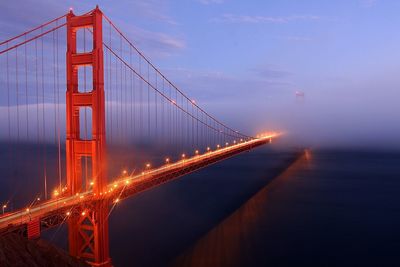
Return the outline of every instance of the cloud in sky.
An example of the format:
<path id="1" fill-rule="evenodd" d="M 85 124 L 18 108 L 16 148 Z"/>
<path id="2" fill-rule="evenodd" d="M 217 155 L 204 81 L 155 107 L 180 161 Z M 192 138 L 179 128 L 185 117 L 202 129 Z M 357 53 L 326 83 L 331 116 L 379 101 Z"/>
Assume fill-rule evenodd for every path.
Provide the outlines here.
<path id="1" fill-rule="evenodd" d="M 271 65 L 261 66 L 250 69 L 242 75 L 233 75 L 221 71 L 193 70 L 181 68 L 164 70 L 169 77 L 187 94 L 196 98 L 202 102 L 217 103 L 221 104 L 226 103 L 230 103 L 237 101 L 251 102 L 258 98 L 263 99 L 282 91 L 289 91 L 293 86 L 289 79 L 292 74 L 290 72 L 282 70 Z M 251 94 L 248 93 L 250 90 Z"/>
<path id="2" fill-rule="evenodd" d="M 266 79 L 285 79 L 291 76 L 292 74 L 291 72 L 284 70 L 281 69 L 275 66 L 269 65 L 266 65 L 257 67 L 253 68 L 249 68 L 250 72 L 255 73 L 259 78 Z"/>
<path id="3" fill-rule="evenodd" d="M 109 3 L 104 3 L 104 11 L 108 13 L 111 19 L 117 24 L 133 43 L 137 44 L 139 49 L 152 58 L 165 57 L 171 56 L 181 51 L 186 48 L 186 42 L 183 35 L 178 30 L 179 23 L 174 18 L 170 16 L 169 11 L 170 6 L 167 1 L 159 0 L 151 0 L 147 1 L 123 1 L 119 2 L 117 7 L 112 6 L 108 7 Z M 123 16 L 119 15 L 122 7 L 128 11 Z"/>
<path id="4" fill-rule="evenodd" d="M 139 15 L 145 16 L 149 18 L 158 20 L 158 21 L 172 25 L 178 25 L 178 24 L 172 17 L 168 15 L 167 8 L 165 1 L 155 0 L 149 0 L 145 1 L 133 1 L 131 2 L 133 10 L 138 10 Z"/>
<path id="5" fill-rule="evenodd" d="M 133 43 L 137 44 L 139 49 L 144 51 L 145 54 L 151 57 L 163 57 L 170 56 L 183 50 L 186 48 L 186 43 L 183 37 L 180 37 L 166 33 L 162 32 L 148 30 L 140 27 L 129 25 L 122 23 L 123 31 L 129 38 Z"/>
<path id="6" fill-rule="evenodd" d="M 234 23 L 246 23 L 251 24 L 268 23 L 279 24 L 288 23 L 294 21 L 314 21 L 322 19 L 320 16 L 312 15 L 304 15 L 282 16 L 271 16 L 249 15 L 237 15 L 235 14 L 227 13 L 212 19 L 211 21 L 215 22 Z"/>
<path id="7" fill-rule="evenodd" d="M 198 2 L 205 5 L 214 4 L 221 4 L 225 1 L 223 0 L 197 0 Z"/>
<path id="8" fill-rule="evenodd" d="M 376 5 L 378 1 L 379 0 L 361 0 L 361 3 L 363 7 L 369 8 Z"/>
<path id="9" fill-rule="evenodd" d="M 281 36 L 277 38 L 280 39 L 281 39 L 289 41 L 300 42 L 305 42 L 312 41 L 313 39 L 309 37 L 303 36 Z"/>

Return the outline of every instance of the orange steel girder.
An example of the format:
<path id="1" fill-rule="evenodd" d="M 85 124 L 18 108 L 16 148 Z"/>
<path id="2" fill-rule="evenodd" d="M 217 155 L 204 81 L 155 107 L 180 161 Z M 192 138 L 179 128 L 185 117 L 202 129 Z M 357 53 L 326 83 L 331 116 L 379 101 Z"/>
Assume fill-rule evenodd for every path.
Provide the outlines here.
<path id="1" fill-rule="evenodd" d="M 107 184 L 106 169 L 105 109 L 104 80 L 102 25 L 102 13 L 97 6 L 92 12 L 81 16 L 75 16 L 71 10 L 67 16 L 67 54 L 66 58 L 67 76 L 66 109 L 67 118 L 66 133 L 67 189 L 70 195 L 74 195 L 83 191 L 82 170 L 81 161 L 83 157 L 91 157 L 93 191 L 98 197 Z M 80 214 L 71 215 L 68 221 L 68 230 L 69 248 L 71 255 L 87 260 L 93 266 L 111 266 L 111 260 L 109 256 L 108 219 L 109 203 L 105 200 L 97 198 L 88 209 L 82 209 Z M 92 140 L 83 140 L 80 136 L 80 123 L 79 108 L 88 107 L 92 109 Z M 84 66 L 92 66 L 93 87 L 91 92 L 78 92 L 78 69 Z M 91 28 L 93 35 L 93 51 L 77 53 L 77 30 Z M 89 181 L 85 181 L 86 189 L 89 185 Z"/>

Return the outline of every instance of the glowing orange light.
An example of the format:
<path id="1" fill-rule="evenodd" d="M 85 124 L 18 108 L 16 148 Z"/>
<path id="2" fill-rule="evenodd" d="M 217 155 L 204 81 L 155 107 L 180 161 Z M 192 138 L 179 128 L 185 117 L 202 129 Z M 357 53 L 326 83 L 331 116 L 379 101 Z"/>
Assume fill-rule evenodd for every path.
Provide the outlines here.
<path id="1" fill-rule="evenodd" d="M 165 160 L 166 163 L 169 163 L 170 161 L 169 157 L 168 159 L 167 157 Z"/>
<path id="2" fill-rule="evenodd" d="M 40 201 L 40 198 L 38 196 L 37 201 Z"/>
<path id="3" fill-rule="evenodd" d="M 71 214 L 68 210 L 68 212 L 66 212 L 66 215 L 69 216 Z"/>
<path id="4" fill-rule="evenodd" d="M 3 205 L 3 208 L 7 208 L 7 205 Z"/>
<path id="5" fill-rule="evenodd" d="M 118 203 L 120 201 L 118 197 L 117 199 L 115 199 L 114 203 Z"/>
<path id="6" fill-rule="evenodd" d="M 150 162 L 149 164 L 148 162 L 146 165 L 146 168 L 150 168 L 151 166 Z"/>
<path id="7" fill-rule="evenodd" d="M 86 212 L 84 211 L 80 214 L 83 216 L 87 215 L 86 214 Z"/>
<path id="8" fill-rule="evenodd" d="M 200 153 L 199 152 L 197 149 L 195 152 L 196 155 Z"/>
<path id="9" fill-rule="evenodd" d="M 127 170 L 123 170 L 124 171 L 122 172 L 125 176 L 127 174 Z"/>
<path id="10" fill-rule="evenodd" d="M 228 146 L 229 144 L 230 143 L 226 142 L 225 145 Z"/>
<path id="11" fill-rule="evenodd" d="M 28 208 L 26 208 L 26 212 L 29 212 L 31 210 Z"/>
<path id="12" fill-rule="evenodd" d="M 217 148 L 220 148 L 220 145 L 218 143 Z"/>
<path id="13" fill-rule="evenodd" d="M 207 147 L 207 151 L 210 151 L 210 147 Z"/>
<path id="14" fill-rule="evenodd" d="M 184 154 L 181 155 L 183 159 L 184 158 L 187 156 Z"/>

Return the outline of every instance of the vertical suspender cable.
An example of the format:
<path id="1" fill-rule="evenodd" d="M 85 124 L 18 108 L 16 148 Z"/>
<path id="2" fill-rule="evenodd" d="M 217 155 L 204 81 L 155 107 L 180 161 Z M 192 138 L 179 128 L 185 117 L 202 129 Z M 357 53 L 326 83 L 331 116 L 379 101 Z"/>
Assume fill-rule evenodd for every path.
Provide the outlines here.
<path id="1" fill-rule="evenodd" d="M 150 65 L 148 63 L 147 65 L 147 79 L 148 83 L 147 90 L 147 130 L 148 128 L 147 135 L 150 139 L 150 78 L 149 69 Z"/>
<path id="2" fill-rule="evenodd" d="M 154 90 L 154 94 L 155 100 L 154 98 L 155 106 L 155 135 L 156 143 L 158 143 L 158 136 L 157 131 L 158 129 L 157 125 L 158 121 L 157 114 L 157 105 L 158 107 L 157 98 L 157 91 Z M 157 72 L 155 72 L 155 88 L 159 89 L 158 88 L 157 73 Z"/>
<path id="3" fill-rule="evenodd" d="M 62 188 L 62 180 L 61 159 L 61 150 L 60 121 L 60 87 L 59 80 L 60 82 L 59 71 L 59 32 L 57 29 L 56 38 L 56 67 L 57 73 L 56 77 L 57 89 L 57 110 L 56 108 L 57 114 L 57 133 L 58 153 L 58 168 L 59 188 L 59 192 L 61 192 Z M 57 19 L 56 24 L 58 27 L 58 21 Z"/>
<path id="4" fill-rule="evenodd" d="M 11 123 L 10 104 L 10 84 L 9 65 L 9 54 L 7 51 L 6 56 L 6 69 L 7 75 L 6 73 L 7 87 L 7 108 L 8 126 L 8 139 L 10 142 L 11 143 Z M 11 152 L 11 144 L 9 146 L 10 154 Z M 7 47 L 8 49 L 8 45 L 7 43 Z M 11 154 L 10 155 L 11 157 Z M 10 159 L 11 161 L 11 158 Z"/>
<path id="5" fill-rule="evenodd" d="M 45 193 L 44 191 L 45 199 L 47 199 L 47 160 L 46 137 L 46 133 L 45 108 L 45 96 L 44 75 L 44 38 L 41 38 L 41 79 L 42 99 L 42 118 L 43 122 L 42 126 L 43 126 L 42 130 L 43 136 L 42 143 L 43 141 L 43 148 L 44 168 L 44 185 Z M 43 26 L 41 30 L 43 34 Z"/>
<path id="6" fill-rule="evenodd" d="M 19 84 L 18 79 L 19 81 L 18 58 L 18 48 L 15 48 L 16 56 L 15 66 L 15 70 L 16 74 L 15 73 L 16 85 L 16 105 L 17 119 L 16 124 L 17 122 L 17 141 L 18 143 L 20 138 L 19 119 Z"/>
<path id="7" fill-rule="evenodd" d="M 120 113 L 118 117 L 120 120 L 120 127 L 119 132 L 120 130 L 119 137 L 122 142 L 123 126 L 123 114 L 122 95 L 123 91 L 122 74 L 122 69 L 123 69 L 122 65 L 123 65 L 121 61 L 120 62 L 120 74 L 119 78 L 120 86 L 120 102 L 118 102 L 118 104 L 120 108 Z M 120 35 L 120 56 L 122 59 L 122 38 Z"/>
<path id="8" fill-rule="evenodd" d="M 140 130 L 139 128 L 140 138 L 144 137 L 143 136 L 143 81 L 141 78 L 140 82 L 140 86 L 139 95 L 140 99 L 139 104 L 140 109 L 139 110 L 140 115 L 139 122 L 140 120 L 139 126 Z M 139 55 L 139 74 L 142 75 L 141 68 L 141 58 Z"/>
<path id="9" fill-rule="evenodd" d="M 25 50 L 24 56 L 25 70 L 25 105 L 26 115 L 25 113 L 26 121 L 26 137 L 28 142 L 29 140 L 29 120 L 28 101 L 28 73 L 27 54 L 27 43 L 24 48 Z M 25 42 L 27 38 L 26 34 L 25 33 Z"/>
<path id="10" fill-rule="evenodd" d="M 133 99 L 133 93 L 134 88 L 133 83 L 133 76 L 131 72 L 130 77 L 130 84 L 131 88 L 130 93 L 130 129 L 130 138 L 132 142 L 134 140 L 132 140 L 134 136 L 133 129 L 134 126 L 133 121 L 134 123 L 133 116 L 133 104 L 134 106 Z M 132 49 L 130 45 L 129 48 L 130 65 L 133 67 L 132 64 Z"/>
<path id="11" fill-rule="evenodd" d="M 113 102 L 113 96 L 112 91 L 113 93 L 112 86 L 112 62 L 111 53 L 109 53 L 109 89 L 108 87 L 109 93 L 109 101 L 110 113 L 109 118 L 110 116 L 110 139 L 112 143 L 113 137 L 113 105 L 112 100 Z M 111 26 L 110 24 L 109 33 L 109 45 L 112 50 L 111 30 Z"/>

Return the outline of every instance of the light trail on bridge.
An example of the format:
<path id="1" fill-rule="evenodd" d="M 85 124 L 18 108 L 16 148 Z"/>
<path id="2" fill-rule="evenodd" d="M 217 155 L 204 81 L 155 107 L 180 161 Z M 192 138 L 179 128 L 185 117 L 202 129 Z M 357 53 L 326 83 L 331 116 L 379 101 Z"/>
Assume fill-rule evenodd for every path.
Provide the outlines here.
<path id="1" fill-rule="evenodd" d="M 279 136 L 281 134 L 270 134 L 259 138 L 248 141 L 239 141 L 235 144 L 211 151 L 200 154 L 172 163 L 167 162 L 166 164 L 157 168 L 134 175 L 120 178 L 110 182 L 107 187 L 108 190 L 104 191 L 102 195 L 104 199 L 109 199 L 111 204 L 119 201 L 124 198 L 154 187 L 183 175 L 200 169 L 204 167 L 231 156 L 261 145 L 268 143 Z M 72 212 L 71 210 L 75 207 L 83 206 L 79 208 L 79 212 L 84 212 L 85 209 L 84 204 L 93 200 L 96 194 L 91 190 L 67 197 L 60 197 L 47 201 L 10 213 L 0 216 L 0 232 L 9 231 L 27 224 L 33 218 L 46 218 L 62 211 L 63 217 L 69 216 Z M 189 168 L 196 166 L 193 170 Z"/>

